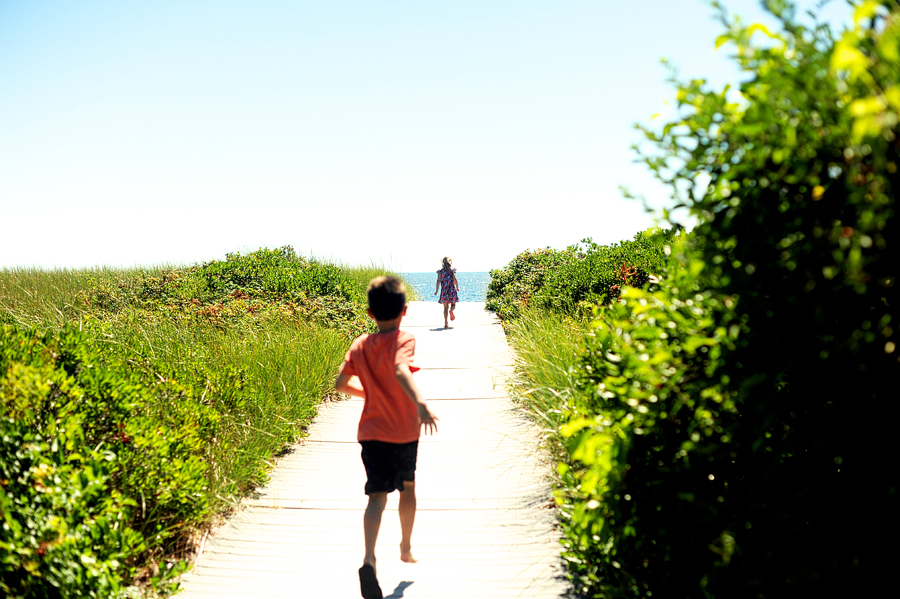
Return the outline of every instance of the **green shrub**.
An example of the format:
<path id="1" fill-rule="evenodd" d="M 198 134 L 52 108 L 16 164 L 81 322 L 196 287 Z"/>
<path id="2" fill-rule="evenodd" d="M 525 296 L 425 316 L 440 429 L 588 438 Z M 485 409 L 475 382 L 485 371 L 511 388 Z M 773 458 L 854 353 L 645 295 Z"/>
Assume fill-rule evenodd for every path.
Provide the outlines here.
<path id="1" fill-rule="evenodd" d="M 679 120 L 647 134 L 657 149 L 643 158 L 700 221 L 674 255 L 684 267 L 671 269 L 659 292 L 628 290 L 621 303 L 600 311 L 578 371 L 580 393 L 571 400 L 569 421 L 563 428 L 571 459 L 561 470 L 568 485 L 559 495 L 566 517 L 567 555 L 579 590 L 589 596 L 761 597 L 866 594 L 886 587 L 891 565 L 883 543 L 897 535 L 895 444 L 885 425 L 897 420 L 896 384 L 896 195 L 900 157 L 900 12 L 894 2 L 864 2 L 856 10 L 856 26 L 836 40 L 826 25 L 802 26 L 788 2 L 766 3 L 782 26 L 780 33 L 723 19 L 729 30 L 718 42 L 735 44 L 739 65 L 750 74 L 737 103 L 729 90 L 711 91 L 700 80 L 678 84 Z"/>
<path id="2" fill-rule="evenodd" d="M 0 508 L 3 520 L 0 530 L 0 587 L 9 597 L 108 597 L 130 581 L 137 554 L 144 550 L 143 536 L 132 527 L 137 505 L 124 491 L 121 479 L 124 472 L 121 457 L 113 451 L 119 445 L 111 437 L 119 427 L 121 415 L 133 404 L 134 382 L 100 368 L 80 333 L 69 329 L 56 336 L 22 332 L 6 325 L 0 336 L 0 477 Z"/>
<path id="3" fill-rule="evenodd" d="M 97 279 L 82 300 L 89 311 L 113 313 L 131 309 L 152 310 L 176 319 L 191 318 L 211 321 L 223 327 L 226 320 L 264 318 L 273 314 L 288 314 L 319 325 L 339 329 L 353 336 L 373 329 L 365 311 L 365 286 L 346 268 L 316 262 L 297 255 L 290 246 L 277 249 L 260 249 L 245 255 L 229 253 L 224 261 L 211 261 L 199 266 L 146 272 L 124 279 Z"/>
<path id="4" fill-rule="evenodd" d="M 587 239 L 564 250 L 547 249 L 523 252 L 502 269 L 492 270 L 486 301 L 487 309 L 495 311 L 504 320 L 517 318 L 524 308 L 546 309 L 561 314 L 583 313 L 596 303 L 606 304 L 617 298 L 626 286 L 641 287 L 665 272 L 667 259 L 666 248 L 670 246 L 676 236 L 674 230 L 653 230 L 636 234 L 634 239 L 604 246 Z"/>
<path id="5" fill-rule="evenodd" d="M 79 443 L 79 423 L 71 418 L 64 419 L 53 433 L 42 435 L 23 422 L 5 416 L 0 419 L 0 508 L 4 522 L 0 530 L 0 585 L 5 597 L 15 598 L 82 597 L 111 597 L 130 582 L 134 557 L 144 546 L 143 537 L 129 526 L 129 516 L 135 509 L 134 503 L 121 496 L 113 482 L 112 455 L 99 452 L 79 455 L 65 449 Z"/>
<path id="6" fill-rule="evenodd" d="M 691 269 L 671 274 L 666 289 L 652 293 L 627 289 L 622 300 L 599 312 L 574 371 L 576 391 L 569 403 L 568 419 L 561 429 L 570 458 L 558 467 L 564 483 L 557 496 L 566 538 L 566 557 L 580 589 L 589 595 L 638 596 L 653 594 L 688 596 L 701 592 L 700 579 L 715 567 L 729 564 L 734 552 L 735 522 L 730 518 L 736 502 L 729 491 L 735 480 L 734 424 L 739 415 L 728 377 L 720 374 L 725 353 L 735 348 L 742 326 L 721 327 L 720 322 L 733 316 L 734 298 L 698 291 L 694 281 L 702 263 L 694 261 Z M 732 524 L 721 528 L 722 518 Z"/>
<path id="7" fill-rule="evenodd" d="M 349 282 L 341 269 L 335 266 L 313 262 L 295 254 L 292 248 L 287 246 L 276 250 L 261 249 L 244 256 L 236 253 L 228 254 L 225 261 L 212 261 L 202 266 L 192 275 L 206 281 L 206 288 L 212 299 L 220 299 L 237 290 L 250 294 L 261 294 L 278 297 L 289 297 L 296 299 L 331 295 L 345 299 L 359 298 L 356 288 Z M 196 296 L 192 293 L 186 297 Z"/>
<path id="8" fill-rule="evenodd" d="M 618 298 L 626 287 L 642 288 L 650 282 L 651 275 L 655 278 L 665 273 L 667 260 L 666 248 L 670 247 L 675 237 L 674 230 L 652 230 L 636 234 L 633 239 L 606 246 L 599 245 L 588 239 L 569 249 L 569 254 L 572 258 L 549 272 L 544 278 L 544 283 L 534 295 L 532 304 L 539 308 L 545 308 L 558 313 L 571 313 L 587 305 L 606 304 Z"/>
<path id="9" fill-rule="evenodd" d="M 528 250 L 519 254 L 504 268 L 491 270 L 489 283 L 486 296 L 486 308 L 495 312 L 503 319 L 517 318 L 521 312 L 521 308 L 529 305 L 532 295 L 543 286 L 546 274 L 569 259 L 565 252 L 546 248 L 532 251 Z"/>

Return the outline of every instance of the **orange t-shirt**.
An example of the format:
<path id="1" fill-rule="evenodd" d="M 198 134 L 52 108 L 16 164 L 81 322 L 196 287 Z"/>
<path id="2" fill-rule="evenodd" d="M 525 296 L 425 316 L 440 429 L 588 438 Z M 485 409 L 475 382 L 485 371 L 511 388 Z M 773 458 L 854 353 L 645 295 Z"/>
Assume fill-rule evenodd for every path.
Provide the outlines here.
<path id="1" fill-rule="evenodd" d="M 364 405 L 359 424 L 357 437 L 359 441 L 380 441 L 392 443 L 408 443 L 418 440 L 420 433 L 420 422 L 415 404 L 406 394 L 396 378 L 395 366 L 406 362 L 413 373 L 420 369 L 412 365 L 415 349 L 415 339 L 412 334 L 398 330 L 385 333 L 379 333 L 359 336 L 352 344 L 340 369 L 341 375 L 358 376 L 365 393 Z"/>

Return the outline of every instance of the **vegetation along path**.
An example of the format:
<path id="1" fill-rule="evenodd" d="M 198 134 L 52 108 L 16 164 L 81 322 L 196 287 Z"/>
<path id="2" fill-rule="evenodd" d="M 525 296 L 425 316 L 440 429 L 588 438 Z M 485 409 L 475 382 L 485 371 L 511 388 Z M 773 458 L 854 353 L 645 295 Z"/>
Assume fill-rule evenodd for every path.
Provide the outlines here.
<path id="1" fill-rule="evenodd" d="M 396 492 L 390 496 L 378 541 L 378 576 L 386 598 L 549 598 L 562 596 L 569 587 L 561 577 L 560 548 L 549 498 L 549 463 L 541 458 L 536 431 L 523 416 L 516 414 L 506 392 L 505 378 L 511 371 L 512 357 L 498 320 L 479 303 L 459 303 L 452 328 L 443 330 L 439 304 L 413 301 L 402 326 L 417 337 L 417 383 L 440 421 L 438 434 L 420 440 L 417 482 L 418 509 L 412 546 L 419 563 L 406 565 L 399 560 L 400 533 Z M 306 438 L 280 461 L 267 486 L 209 540 L 193 571 L 184 577 L 181 598 L 224 597 L 360 597 L 357 571 L 363 557 L 364 474 L 355 433 L 362 402 L 356 398 L 323 405 Z"/>

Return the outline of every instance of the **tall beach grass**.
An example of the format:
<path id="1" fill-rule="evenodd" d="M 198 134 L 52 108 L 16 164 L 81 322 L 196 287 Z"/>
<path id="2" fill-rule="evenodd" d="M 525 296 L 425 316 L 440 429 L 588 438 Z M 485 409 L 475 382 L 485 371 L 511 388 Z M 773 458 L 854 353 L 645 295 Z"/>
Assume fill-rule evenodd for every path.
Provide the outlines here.
<path id="1" fill-rule="evenodd" d="M 114 286 L 140 276 L 157 276 L 169 267 L 118 269 L 102 267 L 78 269 L 57 269 L 49 270 L 27 267 L 0 269 L 0 322 L 16 323 L 44 328 L 56 328 L 77 319 L 85 312 L 86 304 L 84 300 L 91 288 L 99 285 Z"/>
<path id="2" fill-rule="evenodd" d="M 559 314 L 539 309 L 530 309 L 522 312 L 519 318 L 505 322 L 508 340 L 515 353 L 515 373 L 512 379 L 512 395 L 527 411 L 538 425 L 544 430 L 547 441 L 555 453 L 559 450 L 559 426 L 565 419 L 564 411 L 574 391 L 573 367 L 578 359 L 589 324 L 582 318 Z"/>
<path id="3" fill-rule="evenodd" d="M 331 262 L 331 264 L 339 268 L 362 289 L 366 289 L 370 281 L 377 277 L 387 275 L 393 275 L 403 277 L 395 272 L 388 266 L 371 261 L 368 265 L 354 265 L 341 262 Z M 414 301 L 421 300 L 415 288 L 407 283 L 407 297 L 408 301 Z"/>

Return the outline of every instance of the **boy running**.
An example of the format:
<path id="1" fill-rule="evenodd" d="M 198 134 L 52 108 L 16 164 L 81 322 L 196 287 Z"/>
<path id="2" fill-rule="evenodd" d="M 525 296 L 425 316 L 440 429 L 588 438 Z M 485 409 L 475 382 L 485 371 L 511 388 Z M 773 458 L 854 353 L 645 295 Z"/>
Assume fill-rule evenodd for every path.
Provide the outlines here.
<path id="1" fill-rule="evenodd" d="M 402 537 L 400 548 L 400 559 L 411 564 L 416 561 L 411 552 L 411 537 L 416 510 L 415 471 L 420 428 L 424 426 L 427 435 L 437 431 L 436 418 L 419 392 L 411 374 L 419 369 L 413 365 L 415 340 L 412 334 L 398 329 L 407 310 L 405 286 L 398 277 L 384 276 L 373 279 L 368 286 L 368 315 L 376 321 L 379 333 L 357 337 L 348 351 L 335 385 L 337 391 L 365 399 L 357 436 L 362 448 L 361 453 L 367 476 L 365 493 L 369 496 L 364 518 L 365 556 L 359 573 L 362 596 L 366 599 L 381 599 L 383 595 L 376 576 L 375 546 L 388 493 L 399 489 L 399 513 Z"/>

